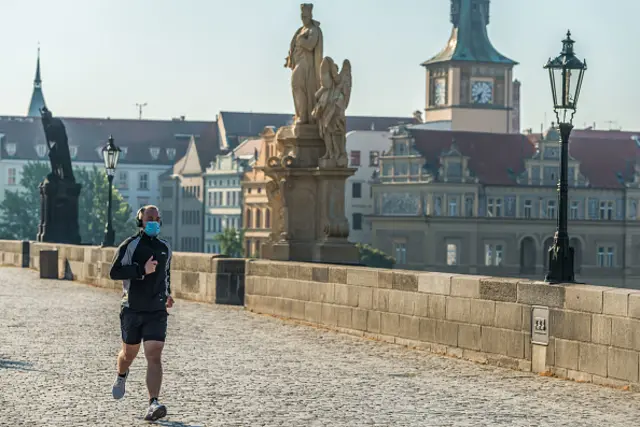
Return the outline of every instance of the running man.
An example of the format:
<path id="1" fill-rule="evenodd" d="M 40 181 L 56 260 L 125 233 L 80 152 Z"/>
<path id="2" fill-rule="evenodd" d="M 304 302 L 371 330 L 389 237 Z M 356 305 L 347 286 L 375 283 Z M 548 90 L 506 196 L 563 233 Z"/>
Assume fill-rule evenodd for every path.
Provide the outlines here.
<path id="1" fill-rule="evenodd" d="M 174 301 L 171 296 L 170 277 L 170 268 L 172 252 L 168 242 L 158 238 L 162 221 L 157 206 L 149 205 L 138 210 L 136 217 L 136 224 L 140 229 L 139 233 L 126 239 L 119 247 L 114 257 L 110 272 L 111 280 L 123 280 L 123 294 L 120 313 L 122 347 L 117 358 L 117 376 L 112 389 L 114 399 L 121 399 L 125 393 L 125 386 L 130 366 L 137 355 L 142 341 L 147 364 L 146 383 L 149 395 L 149 407 L 144 420 L 155 421 L 167 415 L 167 408 L 158 401 L 162 380 L 162 372 L 161 356 L 166 336 L 168 315 L 167 308 L 173 307 Z"/>

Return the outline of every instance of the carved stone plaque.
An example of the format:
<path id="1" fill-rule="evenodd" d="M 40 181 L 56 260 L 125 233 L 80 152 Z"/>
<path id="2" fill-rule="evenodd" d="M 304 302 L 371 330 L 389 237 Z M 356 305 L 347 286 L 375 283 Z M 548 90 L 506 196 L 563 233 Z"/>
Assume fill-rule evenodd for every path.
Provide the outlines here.
<path id="1" fill-rule="evenodd" d="M 549 311 L 548 307 L 537 306 L 533 306 L 531 314 L 531 341 L 533 344 L 548 345 L 549 341 Z"/>

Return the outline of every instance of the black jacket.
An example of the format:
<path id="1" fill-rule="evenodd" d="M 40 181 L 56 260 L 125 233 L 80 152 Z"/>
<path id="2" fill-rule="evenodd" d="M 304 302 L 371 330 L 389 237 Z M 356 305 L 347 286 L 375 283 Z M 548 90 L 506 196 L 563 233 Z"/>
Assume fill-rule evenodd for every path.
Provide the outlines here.
<path id="1" fill-rule="evenodd" d="M 169 244 L 164 240 L 154 237 L 150 237 L 141 231 L 140 233 L 130 237 L 121 244 L 114 257 L 110 272 L 110 279 L 115 280 L 123 280 L 123 293 L 122 306 L 137 311 L 153 311 L 166 310 L 166 304 L 167 296 L 171 295 L 170 278 L 170 267 L 172 252 Z M 144 275 L 144 265 L 151 256 L 158 262 L 154 274 Z"/>

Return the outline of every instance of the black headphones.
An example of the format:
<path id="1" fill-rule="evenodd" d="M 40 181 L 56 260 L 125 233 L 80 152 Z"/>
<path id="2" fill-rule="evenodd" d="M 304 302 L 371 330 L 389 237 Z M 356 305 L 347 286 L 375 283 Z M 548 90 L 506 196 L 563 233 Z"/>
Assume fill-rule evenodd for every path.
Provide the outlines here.
<path id="1" fill-rule="evenodd" d="M 146 206 L 142 206 L 138 211 L 136 215 L 136 225 L 138 228 L 142 228 L 143 226 L 143 215 L 145 211 Z M 160 217 L 160 221 L 159 222 L 161 226 L 162 224 L 162 220 Z"/>

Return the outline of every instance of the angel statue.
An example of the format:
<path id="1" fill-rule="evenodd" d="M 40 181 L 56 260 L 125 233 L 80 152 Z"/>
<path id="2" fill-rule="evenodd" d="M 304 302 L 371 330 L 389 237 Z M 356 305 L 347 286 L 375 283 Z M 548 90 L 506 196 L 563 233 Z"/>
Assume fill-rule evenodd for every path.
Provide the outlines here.
<path id="1" fill-rule="evenodd" d="M 311 114 L 317 120 L 320 136 L 325 141 L 326 153 L 321 159 L 335 159 L 339 165 L 344 166 L 348 165 L 346 153 L 346 110 L 349 104 L 352 85 L 352 77 L 350 60 L 344 59 L 341 72 L 331 57 L 325 57 L 320 64 L 321 88 L 315 93 L 317 103 Z"/>

